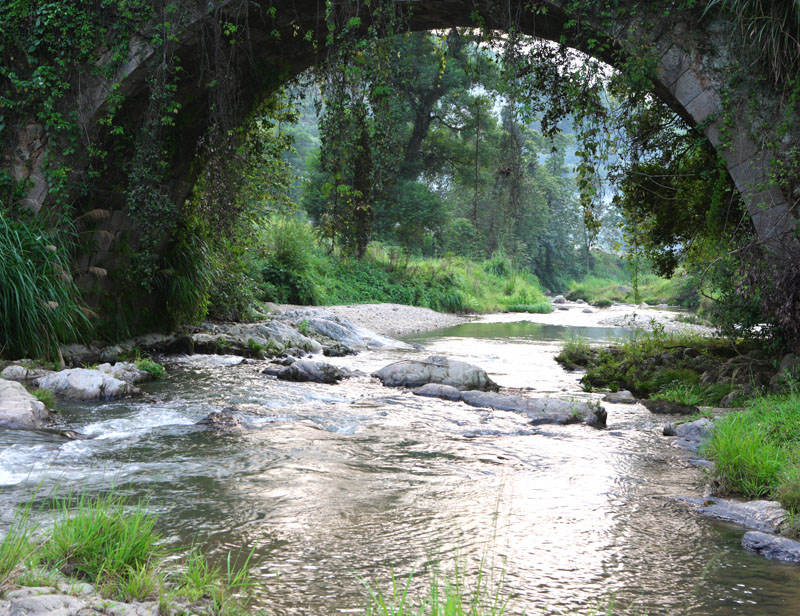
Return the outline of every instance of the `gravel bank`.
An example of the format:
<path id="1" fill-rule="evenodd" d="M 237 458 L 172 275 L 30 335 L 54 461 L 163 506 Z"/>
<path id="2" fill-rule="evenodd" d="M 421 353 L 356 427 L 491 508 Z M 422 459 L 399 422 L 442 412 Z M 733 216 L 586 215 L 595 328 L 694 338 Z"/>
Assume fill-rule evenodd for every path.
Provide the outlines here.
<path id="1" fill-rule="evenodd" d="M 383 303 L 381 304 L 367 304 L 324 306 L 312 307 L 318 309 L 323 310 L 380 334 L 391 336 L 397 336 L 452 326 L 470 321 L 472 318 L 437 312 L 426 308 L 395 304 Z M 296 310 L 306 309 L 310 307 L 287 305 L 270 305 L 271 311 L 280 313 Z"/>

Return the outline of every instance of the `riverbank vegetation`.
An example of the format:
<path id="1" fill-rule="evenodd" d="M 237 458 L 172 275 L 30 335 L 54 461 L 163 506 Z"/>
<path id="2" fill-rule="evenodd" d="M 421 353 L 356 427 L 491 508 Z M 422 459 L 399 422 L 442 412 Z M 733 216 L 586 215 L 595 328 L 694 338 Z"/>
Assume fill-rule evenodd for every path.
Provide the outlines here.
<path id="1" fill-rule="evenodd" d="M 165 546 L 163 537 L 157 530 L 157 517 L 148 511 L 147 501 L 133 501 L 112 490 L 95 498 L 89 498 L 85 494 L 57 496 L 39 505 L 34 499 L 18 509 L 0 544 L 0 593 L 18 586 L 51 586 L 63 588 L 65 592 L 85 592 L 83 584 L 89 583 L 100 602 L 104 598 L 122 602 L 139 601 L 157 601 L 162 614 L 204 614 L 219 616 L 252 614 L 248 607 L 257 584 L 250 575 L 252 552 L 241 559 L 229 557 L 225 568 L 210 563 L 197 547 L 186 550 L 176 560 L 174 552 Z M 41 522 L 42 516 L 53 521 L 49 523 Z"/>

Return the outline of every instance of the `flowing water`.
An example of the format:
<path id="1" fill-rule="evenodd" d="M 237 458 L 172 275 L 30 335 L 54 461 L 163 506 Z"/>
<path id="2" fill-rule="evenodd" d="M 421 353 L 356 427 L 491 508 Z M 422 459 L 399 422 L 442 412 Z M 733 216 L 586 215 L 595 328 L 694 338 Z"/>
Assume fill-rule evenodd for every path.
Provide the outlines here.
<path id="1" fill-rule="evenodd" d="M 219 358 L 198 356 L 168 359 L 168 378 L 145 386 L 152 396 L 144 400 L 58 406 L 73 428 L 96 438 L 70 442 L 48 435 L 0 430 L 0 523 L 8 523 L 15 503 L 26 502 L 38 485 L 42 495 L 57 486 L 96 492 L 113 483 L 134 496 L 147 495 L 171 546 L 199 543 L 221 562 L 229 552 L 241 557 L 254 547 L 258 576 L 266 587 L 257 604 L 275 615 L 322 615 L 360 612 L 364 605 L 364 579 L 386 587 L 393 571 L 401 577 L 435 559 L 447 570 L 454 561 L 470 572 L 484 558 L 484 571 L 504 578 L 514 614 L 582 614 L 613 597 L 618 613 L 715 615 L 740 614 L 797 615 L 800 611 L 800 567 L 773 563 L 740 549 L 742 529 L 698 516 L 673 497 L 703 493 L 704 473 L 659 433 L 665 419 L 650 415 L 642 406 L 608 405 L 608 430 L 598 431 L 581 425 L 532 427 L 518 414 L 478 409 L 384 388 L 366 376 L 334 386 L 285 383 L 260 374 L 261 362 L 223 366 Z M 476 322 L 411 338 L 426 350 L 369 352 L 332 361 L 368 372 L 403 357 L 442 354 L 483 366 L 501 386 L 585 399 L 576 374 L 565 373 L 552 359 L 570 330 L 598 343 L 626 333 L 616 328 L 572 328 L 521 321 L 523 316 L 496 315 Z M 193 425 L 208 413 L 236 403 L 246 409 L 246 428 L 239 433 L 215 434 Z"/>

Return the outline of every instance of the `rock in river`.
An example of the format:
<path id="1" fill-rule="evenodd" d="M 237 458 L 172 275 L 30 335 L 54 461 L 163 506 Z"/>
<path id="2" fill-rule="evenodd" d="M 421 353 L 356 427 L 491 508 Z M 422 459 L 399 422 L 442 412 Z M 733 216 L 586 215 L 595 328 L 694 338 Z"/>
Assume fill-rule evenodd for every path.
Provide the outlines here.
<path id="1" fill-rule="evenodd" d="M 72 399 L 83 400 L 114 399 L 130 395 L 142 394 L 140 390 L 131 383 L 119 379 L 104 371 L 81 368 L 75 368 L 49 374 L 37 380 L 39 387 L 51 390 L 58 396 Z M 122 371 L 118 375 L 123 376 Z"/>
<path id="2" fill-rule="evenodd" d="M 327 384 L 338 384 L 342 379 L 357 375 L 357 373 L 345 370 L 327 363 L 317 361 L 301 359 L 294 362 L 290 365 L 276 372 L 275 376 L 281 380 L 299 382 L 313 382 Z M 267 370 L 263 371 L 268 374 Z"/>
<path id="3" fill-rule="evenodd" d="M 530 398 L 506 395 L 492 392 L 472 391 L 461 391 L 453 386 L 431 383 L 414 390 L 415 395 L 440 398 L 452 401 L 462 401 L 471 406 L 503 410 L 519 413 L 528 417 L 532 425 L 581 423 L 598 428 L 604 428 L 606 424 L 606 412 L 603 407 L 576 401 L 569 401 L 552 398 Z"/>
<path id="4" fill-rule="evenodd" d="M 483 369 L 465 362 L 452 360 L 439 356 L 432 356 L 424 360 L 405 360 L 393 363 L 372 374 L 381 380 L 384 385 L 390 387 L 418 387 L 430 383 L 449 385 L 461 390 L 498 391 L 498 386 L 488 376 Z"/>
<path id="5" fill-rule="evenodd" d="M 762 500 L 740 502 L 713 497 L 715 498 L 683 498 L 677 499 L 696 506 L 699 513 L 718 519 L 743 525 L 748 528 L 763 532 L 772 533 L 779 532 L 785 521 L 788 514 L 778 502 Z"/>
<path id="6" fill-rule="evenodd" d="M 529 418 L 532 425 L 551 424 L 565 425 L 572 423 L 582 423 L 598 428 L 605 428 L 607 416 L 605 409 L 601 406 L 588 404 L 584 402 L 563 400 L 555 398 L 527 398 L 515 396 L 502 395 L 497 393 L 471 391 L 462 393 L 462 399 L 467 405 L 511 411 L 523 414 Z"/>
<path id="7" fill-rule="evenodd" d="M 0 378 L 0 426 L 21 429 L 38 429 L 53 423 L 53 416 L 46 406 L 29 393 L 20 383 Z"/>
<path id="8" fill-rule="evenodd" d="M 796 563 L 800 562 L 800 542 L 789 539 L 784 537 L 757 531 L 752 531 L 745 533 L 742 539 L 742 545 L 745 549 L 759 554 L 771 560 Z"/>

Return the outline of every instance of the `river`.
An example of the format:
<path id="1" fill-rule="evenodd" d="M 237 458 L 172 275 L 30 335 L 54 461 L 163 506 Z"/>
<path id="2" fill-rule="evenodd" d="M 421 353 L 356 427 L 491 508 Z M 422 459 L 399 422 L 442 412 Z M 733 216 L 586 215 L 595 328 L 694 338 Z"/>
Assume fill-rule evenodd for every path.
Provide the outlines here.
<path id="1" fill-rule="evenodd" d="M 386 588 L 392 572 L 401 577 L 415 570 L 422 584 L 426 562 L 437 559 L 445 571 L 456 561 L 464 571 L 473 572 L 483 558 L 485 572 L 504 579 L 512 614 L 583 614 L 612 599 L 616 614 L 793 615 L 800 613 L 800 567 L 773 563 L 740 548 L 741 528 L 701 517 L 673 498 L 704 493 L 705 472 L 659 433 L 665 421 L 639 405 L 608 405 L 608 430 L 599 431 L 580 425 L 531 427 L 515 413 L 480 410 L 462 404 L 416 397 L 405 391 L 387 389 L 365 376 L 334 386 L 286 383 L 261 375 L 262 362 L 220 367 L 215 357 L 166 358 L 168 377 L 145 386 L 151 398 L 104 403 L 59 403 L 59 409 L 75 429 L 96 438 L 66 442 L 52 435 L 0 430 L 0 523 L 8 524 L 15 503 L 27 502 L 36 486 L 43 496 L 56 487 L 100 491 L 112 484 L 136 497 L 147 496 L 171 547 L 199 544 L 221 562 L 229 552 L 240 558 L 253 548 L 258 577 L 265 586 L 256 601 L 272 615 L 323 615 L 357 613 L 364 605 L 364 580 Z M 405 338 L 426 348 L 418 351 L 372 351 L 330 361 L 368 372 L 403 357 L 442 354 L 483 366 L 501 386 L 578 398 L 598 396 L 581 392 L 578 375 L 565 372 L 552 360 L 565 336 L 575 331 L 596 344 L 627 333 L 612 327 L 568 327 L 527 321 L 525 315 L 492 315 L 472 323 Z M 215 434 L 193 425 L 210 412 L 235 403 L 247 410 L 247 428 L 239 433 Z"/>

